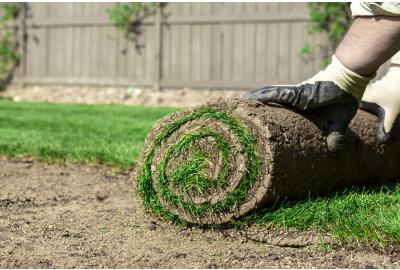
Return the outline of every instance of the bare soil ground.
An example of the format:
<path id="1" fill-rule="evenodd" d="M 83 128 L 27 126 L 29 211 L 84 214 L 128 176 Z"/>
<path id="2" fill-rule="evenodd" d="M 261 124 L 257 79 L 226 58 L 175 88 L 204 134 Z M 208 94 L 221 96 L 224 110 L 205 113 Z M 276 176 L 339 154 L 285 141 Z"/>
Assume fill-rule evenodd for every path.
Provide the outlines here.
<path id="1" fill-rule="evenodd" d="M 327 237 L 310 232 L 301 233 L 269 230 L 253 226 L 242 230 L 230 229 L 210 230 L 195 228 L 178 228 L 144 213 L 139 200 L 135 194 L 131 171 L 119 172 L 107 166 L 78 164 L 46 164 L 30 160 L 0 158 L 0 268 L 86 268 L 91 267 L 128 268 L 250 268 L 289 267 L 304 268 L 375 268 L 400 268 L 400 251 L 384 252 L 364 247 L 344 247 L 331 251 L 323 250 L 319 242 Z"/>
<path id="2" fill-rule="evenodd" d="M 0 91 L 0 97 L 8 97 L 15 101 L 43 101 L 47 102 L 101 104 L 115 104 L 138 105 L 161 106 L 184 107 L 189 107 L 199 105 L 212 98 L 225 97 L 239 97 L 247 91 L 231 90 L 194 90 L 189 88 L 155 91 L 151 88 L 119 87 L 96 87 L 92 86 L 88 87 L 76 86 L 31 86 L 22 88 L 16 86 L 8 87 L 5 91 Z"/>

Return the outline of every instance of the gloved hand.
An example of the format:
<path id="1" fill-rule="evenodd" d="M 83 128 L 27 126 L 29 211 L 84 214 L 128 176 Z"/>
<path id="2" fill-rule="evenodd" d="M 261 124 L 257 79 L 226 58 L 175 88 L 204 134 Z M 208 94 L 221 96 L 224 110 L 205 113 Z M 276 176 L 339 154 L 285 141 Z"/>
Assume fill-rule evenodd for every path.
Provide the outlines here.
<path id="1" fill-rule="evenodd" d="M 262 88 L 245 94 L 244 97 L 257 100 L 265 104 L 269 102 L 272 102 L 293 107 L 315 115 L 320 119 L 325 122 L 328 149 L 334 156 L 339 155 L 343 147 L 345 130 L 357 111 L 361 97 L 368 83 L 374 76 L 368 77 L 363 77 L 349 70 L 341 64 L 337 58 L 333 55 L 331 64 L 324 70 L 320 72 L 310 79 L 297 85 L 277 86 L 267 86 Z"/>
<path id="2" fill-rule="evenodd" d="M 360 107 L 362 109 L 372 113 L 378 116 L 378 124 L 377 133 L 378 139 L 382 144 L 391 138 L 390 132 L 393 126 L 400 113 L 400 65 L 395 65 L 390 68 L 385 76 L 380 80 L 368 85 L 361 102 Z"/>

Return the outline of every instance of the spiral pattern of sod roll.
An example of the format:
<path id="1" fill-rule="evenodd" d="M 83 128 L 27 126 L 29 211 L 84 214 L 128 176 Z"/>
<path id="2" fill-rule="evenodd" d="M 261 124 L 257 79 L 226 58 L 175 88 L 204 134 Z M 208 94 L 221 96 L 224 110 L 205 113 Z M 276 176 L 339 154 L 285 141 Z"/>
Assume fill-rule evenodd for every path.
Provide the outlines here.
<path id="1" fill-rule="evenodd" d="M 185 111 L 174 113 L 163 118 L 156 123 L 146 139 L 144 149 L 139 160 L 135 176 L 137 183 L 137 189 L 146 208 L 156 215 L 171 221 L 181 221 L 199 224 L 217 224 L 224 223 L 242 215 L 255 208 L 260 203 L 268 188 L 268 166 L 262 166 L 268 158 L 268 150 L 262 142 L 265 132 L 251 118 L 248 112 L 238 110 L 238 100 L 219 100 Z"/>

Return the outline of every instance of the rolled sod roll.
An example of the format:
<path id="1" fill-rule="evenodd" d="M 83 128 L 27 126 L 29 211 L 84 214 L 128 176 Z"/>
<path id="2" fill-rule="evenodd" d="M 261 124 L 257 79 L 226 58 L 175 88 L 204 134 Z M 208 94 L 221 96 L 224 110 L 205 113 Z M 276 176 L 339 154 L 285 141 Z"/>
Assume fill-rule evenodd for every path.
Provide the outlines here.
<path id="1" fill-rule="evenodd" d="M 168 220 L 202 224 L 221 224 L 241 216 L 255 209 L 272 204 L 280 199 L 299 200 L 315 195 L 321 195 L 353 185 L 361 185 L 395 179 L 400 176 L 400 140 L 396 139 L 400 133 L 397 125 L 394 129 L 394 138 L 384 145 L 378 143 L 376 137 L 376 117 L 360 110 L 348 129 L 343 153 L 338 157 L 334 157 L 328 152 L 323 124 L 317 119 L 278 105 L 266 105 L 253 101 L 237 98 L 216 100 L 188 110 L 173 113 L 159 120 L 150 131 L 145 141 L 145 145 L 136 167 L 135 178 L 138 191 L 145 207 L 153 213 Z"/>

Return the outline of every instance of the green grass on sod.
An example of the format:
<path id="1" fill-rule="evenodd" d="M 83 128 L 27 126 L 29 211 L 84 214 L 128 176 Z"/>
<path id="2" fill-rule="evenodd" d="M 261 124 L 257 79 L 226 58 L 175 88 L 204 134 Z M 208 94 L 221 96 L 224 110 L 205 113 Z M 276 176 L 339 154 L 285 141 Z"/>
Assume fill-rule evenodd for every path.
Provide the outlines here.
<path id="1" fill-rule="evenodd" d="M 392 182 L 384 185 L 354 188 L 350 188 L 345 191 L 335 193 L 325 197 L 310 199 L 299 202 L 288 202 L 280 203 L 270 209 L 266 209 L 260 210 L 239 221 L 240 223 L 256 223 L 262 225 L 290 228 L 295 228 L 300 230 L 311 229 L 321 232 L 327 232 L 331 234 L 334 239 L 346 243 L 352 242 L 367 243 L 377 245 L 384 247 L 388 245 L 396 245 L 400 244 L 400 184 Z"/>
<path id="2" fill-rule="evenodd" d="M 247 196 L 247 191 L 251 185 L 257 178 L 259 166 L 256 155 L 256 143 L 244 127 L 234 118 L 230 117 L 226 114 L 204 105 L 202 108 L 169 123 L 159 131 L 150 149 L 145 157 L 138 180 L 138 190 L 143 200 L 144 205 L 155 213 L 169 220 L 177 220 L 178 216 L 170 212 L 161 205 L 160 198 L 162 196 L 167 201 L 174 204 L 177 208 L 190 214 L 194 214 L 198 216 L 225 211 L 234 208 L 237 203 Z M 229 168 L 228 161 L 230 153 L 230 147 L 228 142 L 217 132 L 205 129 L 200 129 L 194 132 L 183 135 L 179 140 L 166 151 L 156 168 L 157 174 L 158 187 L 159 193 L 156 193 L 153 187 L 153 179 L 151 170 L 152 160 L 157 147 L 177 129 L 186 123 L 200 118 L 212 119 L 215 121 L 221 121 L 234 132 L 243 148 L 248 158 L 248 162 L 247 171 L 241 180 L 240 184 L 222 199 L 213 204 L 208 202 L 202 203 L 194 203 L 183 199 L 183 197 L 175 194 L 169 189 L 168 181 L 174 182 L 173 176 L 177 176 L 176 171 L 171 174 L 168 180 L 165 173 L 168 162 L 173 153 L 180 153 L 186 146 L 193 154 L 193 147 L 191 143 L 200 138 L 211 137 L 216 141 L 217 147 L 223 154 L 223 159 L 221 168 L 219 173 L 218 180 L 207 181 L 215 184 L 224 182 Z M 179 183 L 183 189 L 191 179 L 187 177 L 183 178 L 175 179 Z M 187 171 L 192 171 L 193 163 L 189 162 L 180 166 Z M 204 178 L 198 178 L 193 182 L 196 182 L 198 187 L 206 182 Z M 198 167 L 197 170 L 201 169 L 201 165 L 197 162 Z"/>
<path id="3" fill-rule="evenodd" d="M 46 160 L 60 160 L 101 162 L 126 168 L 132 166 L 143 146 L 144 140 L 149 130 L 156 120 L 177 109 L 136 106 L 106 105 L 79 105 L 36 103 L 15 103 L 0 99 L 0 154 L 10 156 L 26 155 Z M 371 187 L 360 189 L 355 188 L 326 197 L 317 198 L 295 203 L 283 203 L 271 209 L 264 209 L 237 221 L 240 225 L 247 222 L 268 226 L 295 228 L 302 230 L 313 229 L 323 232 L 328 232 L 338 239 L 344 241 L 367 241 L 371 243 L 383 245 L 388 244 L 400 244 L 400 185 L 393 183 L 385 186 Z"/>

